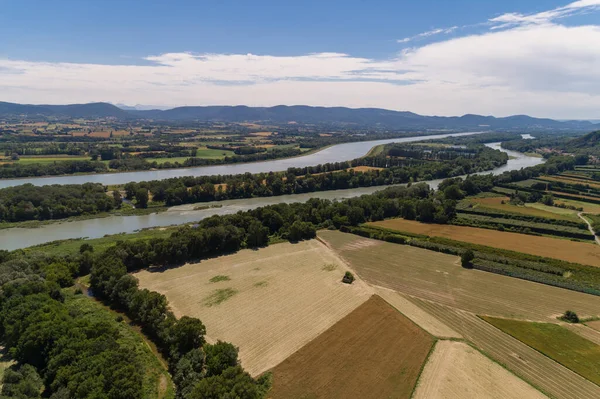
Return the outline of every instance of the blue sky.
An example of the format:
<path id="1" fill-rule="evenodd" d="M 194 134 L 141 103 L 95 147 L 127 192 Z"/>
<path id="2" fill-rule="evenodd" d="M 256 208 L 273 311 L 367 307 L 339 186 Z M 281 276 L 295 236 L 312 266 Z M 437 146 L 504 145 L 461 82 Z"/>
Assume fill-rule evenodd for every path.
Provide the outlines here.
<path id="1" fill-rule="evenodd" d="M 176 105 L 235 104 L 261 105 L 290 104 L 372 106 L 443 115 L 474 113 L 502 115 L 524 113 L 561 118 L 600 118 L 600 0 L 560 1 L 494 1 L 468 0 L 446 1 L 234 1 L 65 1 L 0 1 L 0 94 L 0 100 L 34 103 L 60 103 L 102 101 L 131 104 Z"/>

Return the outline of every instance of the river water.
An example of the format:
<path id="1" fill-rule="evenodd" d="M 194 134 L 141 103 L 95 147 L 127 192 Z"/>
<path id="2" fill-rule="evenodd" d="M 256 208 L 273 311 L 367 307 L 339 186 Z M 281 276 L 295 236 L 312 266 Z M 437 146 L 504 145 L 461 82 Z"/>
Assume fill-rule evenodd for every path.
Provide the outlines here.
<path id="1" fill-rule="evenodd" d="M 315 166 L 320 164 L 349 161 L 366 155 L 370 149 L 378 145 L 396 142 L 400 143 L 413 142 L 457 136 L 480 134 L 485 132 L 470 132 L 466 133 L 460 133 L 420 136 L 339 144 L 308 155 L 269 161 L 187 168 L 157 170 L 117 173 L 73 175 L 50 177 L 40 177 L 0 180 L 0 188 L 4 188 L 29 183 L 39 186 L 57 184 L 81 184 L 89 182 L 106 185 L 123 184 L 134 182 L 157 180 L 186 176 L 199 176 L 243 174 L 249 172 L 253 174 L 283 171 L 291 167 L 302 167 Z"/>
<path id="2" fill-rule="evenodd" d="M 343 190 L 339 190 L 259 198 L 228 200 L 184 205 L 172 207 L 166 212 L 139 216 L 119 216 L 50 224 L 37 228 L 16 228 L 0 230 L 0 249 L 13 250 L 56 240 L 84 237 L 97 238 L 107 235 L 122 233 L 130 233 L 144 228 L 175 225 L 194 222 L 213 215 L 225 215 L 269 205 L 280 203 L 304 202 L 311 198 L 338 200 L 370 194 L 390 186 L 377 186 Z M 506 152 L 512 157 L 507 164 L 492 171 L 483 172 L 483 174 L 491 173 L 498 174 L 511 170 L 515 170 L 536 165 L 545 161 L 541 158 L 531 157 L 517 152 L 500 149 L 500 143 L 490 143 L 486 146 Z M 431 187 L 436 188 L 442 180 L 427 181 Z M 200 210 L 192 210 L 198 205 L 207 206 L 221 206 Z M 357 156 L 363 156 L 373 145 Z M 245 165 L 252 172 L 251 167 L 256 164 Z"/>

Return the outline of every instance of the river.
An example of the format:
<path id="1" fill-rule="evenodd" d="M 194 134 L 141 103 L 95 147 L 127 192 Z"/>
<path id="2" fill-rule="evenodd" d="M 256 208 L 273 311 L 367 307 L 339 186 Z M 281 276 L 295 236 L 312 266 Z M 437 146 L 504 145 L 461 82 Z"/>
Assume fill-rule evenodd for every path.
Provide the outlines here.
<path id="1" fill-rule="evenodd" d="M 468 132 L 423 136 L 419 136 L 338 144 L 307 155 L 268 161 L 198 167 L 115 173 L 37 177 L 0 180 L 0 188 L 4 188 L 29 183 L 39 186 L 57 184 L 81 184 L 89 182 L 106 185 L 125 184 L 129 182 L 136 182 L 158 180 L 186 176 L 198 176 L 243 174 L 249 172 L 253 174 L 280 171 L 284 171 L 291 167 L 304 167 L 336 162 L 349 161 L 366 155 L 370 149 L 378 145 L 396 142 L 400 143 L 413 142 L 457 136 L 480 134 L 485 132 Z"/>
<path id="2" fill-rule="evenodd" d="M 273 204 L 284 203 L 304 202 L 311 198 L 338 200 L 355 197 L 381 190 L 390 186 L 376 186 L 342 190 L 338 190 L 260 198 L 240 199 L 191 204 L 172 207 L 165 212 L 147 215 L 135 216 L 114 216 L 103 218 L 49 224 L 36 228 L 15 228 L 0 230 L 0 249 L 14 250 L 51 241 L 83 237 L 94 238 L 121 233 L 130 233 L 140 229 L 154 227 L 174 225 L 195 222 L 213 215 L 220 215 L 231 214 Z M 540 158 L 527 156 L 522 153 L 501 149 L 500 143 L 487 143 L 488 147 L 501 150 L 508 153 L 512 157 L 507 164 L 491 171 L 482 172 L 482 174 L 492 173 L 497 174 L 509 171 L 537 165 L 545 161 Z M 426 182 L 435 189 L 443 179 Z M 198 205 L 207 206 L 220 206 L 201 210 L 194 210 Z"/>

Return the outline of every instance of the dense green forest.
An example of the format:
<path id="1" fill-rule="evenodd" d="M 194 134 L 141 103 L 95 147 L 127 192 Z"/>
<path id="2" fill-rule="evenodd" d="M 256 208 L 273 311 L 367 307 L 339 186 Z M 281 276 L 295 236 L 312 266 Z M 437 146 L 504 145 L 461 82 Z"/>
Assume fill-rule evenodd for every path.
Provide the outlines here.
<path id="1" fill-rule="evenodd" d="M 80 185 L 55 185 L 38 187 L 31 184 L 0 189 L 0 221 L 11 222 L 17 222 L 31 220 L 42 220 L 61 219 L 84 214 L 93 214 L 110 211 L 120 206 L 121 202 L 120 198 L 109 197 L 101 184 L 91 183 Z"/>

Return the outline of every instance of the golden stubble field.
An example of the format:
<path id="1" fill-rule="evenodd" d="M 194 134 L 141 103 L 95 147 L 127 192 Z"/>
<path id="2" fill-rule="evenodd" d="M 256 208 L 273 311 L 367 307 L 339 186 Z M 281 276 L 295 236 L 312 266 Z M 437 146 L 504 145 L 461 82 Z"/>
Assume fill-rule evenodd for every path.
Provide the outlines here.
<path id="1" fill-rule="evenodd" d="M 518 398 L 542 399 L 547 397 L 525 382 L 463 342 L 447 341 L 438 341 L 422 373 L 413 398 L 418 399 L 443 399 L 466 398 L 491 399 Z"/>
<path id="2" fill-rule="evenodd" d="M 358 279 L 351 285 L 340 283 L 346 269 L 342 261 L 330 249 L 315 239 L 295 244 L 283 243 L 256 250 L 244 250 L 232 255 L 220 257 L 160 272 L 143 271 L 136 274 L 140 281 L 140 287 L 157 291 L 166 295 L 173 310 L 177 316 L 187 315 L 197 317 L 206 325 L 208 338 L 211 342 L 218 339 L 229 341 L 239 347 L 242 366 L 254 376 L 275 366 L 326 330 L 368 299 L 374 290 Z"/>
<path id="3" fill-rule="evenodd" d="M 390 219 L 370 224 L 394 230 L 445 238 L 525 253 L 545 257 L 554 258 L 577 263 L 600 267 L 600 247 L 593 242 L 587 243 L 571 241 L 564 239 L 536 236 L 478 228 L 462 226 L 431 224 L 427 224 L 403 219 Z"/>
<path id="4" fill-rule="evenodd" d="M 461 268 L 459 257 L 408 246 L 378 241 L 336 231 L 320 231 L 318 235 L 343 257 L 358 274 L 367 283 L 483 315 L 497 315 L 509 318 L 543 321 L 556 321 L 556 316 L 571 308 L 583 317 L 600 316 L 600 297 L 482 271 Z"/>

